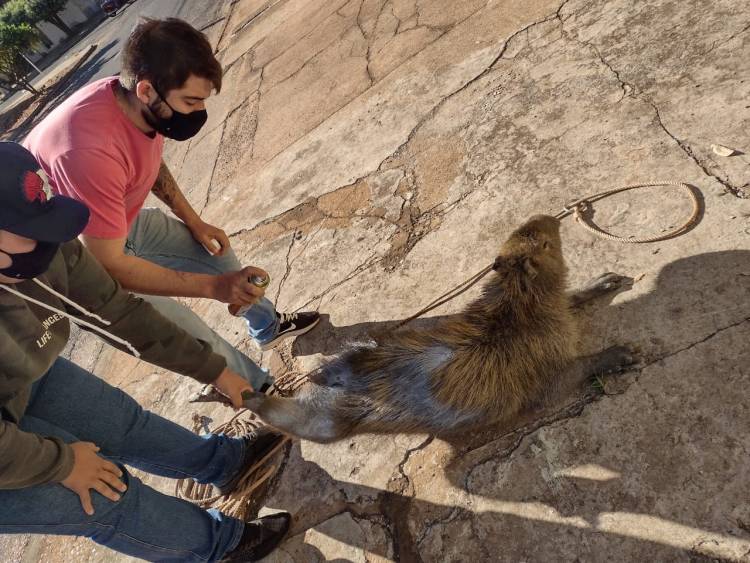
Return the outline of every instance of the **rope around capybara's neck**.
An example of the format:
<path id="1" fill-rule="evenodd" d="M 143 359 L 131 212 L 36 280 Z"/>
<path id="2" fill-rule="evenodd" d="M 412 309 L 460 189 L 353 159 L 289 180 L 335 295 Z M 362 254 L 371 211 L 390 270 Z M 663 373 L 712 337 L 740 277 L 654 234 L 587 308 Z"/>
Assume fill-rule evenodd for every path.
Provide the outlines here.
<path id="1" fill-rule="evenodd" d="M 673 238 L 688 231 L 697 221 L 700 215 L 701 205 L 696 191 L 684 182 L 663 181 L 632 184 L 604 191 L 577 199 L 565 205 L 562 211 L 554 217 L 558 219 L 562 219 L 573 213 L 577 223 L 599 237 L 614 241 L 633 244 L 651 243 Z M 682 188 L 690 195 L 693 208 L 689 219 L 680 226 L 666 233 L 650 237 L 641 238 L 632 236 L 628 237 L 614 235 L 603 230 L 585 217 L 585 212 L 591 208 L 591 204 L 614 194 L 634 189 L 656 187 L 661 186 L 674 186 Z M 493 265 L 489 265 L 460 284 L 437 298 L 421 310 L 398 323 L 394 329 L 399 328 L 459 296 L 477 283 L 493 269 Z"/>

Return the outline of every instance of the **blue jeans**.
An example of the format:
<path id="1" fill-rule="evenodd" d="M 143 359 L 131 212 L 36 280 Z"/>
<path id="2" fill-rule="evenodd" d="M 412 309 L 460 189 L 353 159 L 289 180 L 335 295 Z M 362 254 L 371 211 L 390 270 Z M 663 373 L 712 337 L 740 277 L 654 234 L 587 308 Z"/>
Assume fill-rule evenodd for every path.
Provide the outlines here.
<path id="1" fill-rule="evenodd" d="M 180 426 L 143 409 L 128 395 L 65 359 L 59 357 L 49 371 L 34 385 L 29 405 L 19 424 L 21 430 L 45 436 L 57 436 L 66 442 L 91 441 L 101 448 L 99 454 L 119 465 L 126 464 L 157 475 L 173 478 L 191 477 L 202 483 L 225 484 L 240 470 L 244 451 L 243 440 L 219 435 L 199 436 Z M 0 534 L 31 533 L 85 536 L 116 551 L 151 561 L 210 562 L 221 558 L 237 545 L 244 529 L 244 523 L 214 510 L 205 511 L 187 502 L 161 493 L 144 484 L 123 468 L 127 490 L 116 503 L 91 490 L 95 513 L 90 517 L 83 511 L 78 495 L 59 484 L 48 484 L 13 490 L 0 490 Z"/>
<path id="2" fill-rule="evenodd" d="M 211 256 L 194 238 L 182 221 L 167 216 L 160 209 L 146 208 L 141 210 L 131 228 L 126 244 L 125 252 L 172 270 L 215 275 L 241 270 L 242 266 L 231 249 L 223 256 Z M 161 296 L 139 295 L 157 309 L 160 313 L 197 338 L 210 343 L 214 351 L 226 358 L 228 367 L 243 376 L 256 389 L 273 381 L 269 374 L 214 331 L 189 308 L 173 299 Z M 271 341 L 278 333 L 279 323 L 274 305 L 264 297 L 244 314 L 250 336 L 261 344 Z"/>

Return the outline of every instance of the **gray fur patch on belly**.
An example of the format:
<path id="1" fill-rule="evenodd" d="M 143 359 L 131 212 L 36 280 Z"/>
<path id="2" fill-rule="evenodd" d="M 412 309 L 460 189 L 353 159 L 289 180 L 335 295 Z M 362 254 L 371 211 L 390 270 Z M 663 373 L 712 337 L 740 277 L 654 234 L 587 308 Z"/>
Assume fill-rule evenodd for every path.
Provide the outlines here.
<path id="1" fill-rule="evenodd" d="M 395 405 L 406 407 L 410 415 L 420 422 L 436 428 L 447 428 L 471 421 L 477 417 L 479 413 L 473 413 L 462 411 L 438 401 L 434 396 L 433 385 L 433 374 L 447 364 L 453 357 L 453 351 L 449 348 L 441 346 L 435 346 L 426 349 L 411 360 L 398 366 L 399 373 L 394 382 L 394 399 Z"/>

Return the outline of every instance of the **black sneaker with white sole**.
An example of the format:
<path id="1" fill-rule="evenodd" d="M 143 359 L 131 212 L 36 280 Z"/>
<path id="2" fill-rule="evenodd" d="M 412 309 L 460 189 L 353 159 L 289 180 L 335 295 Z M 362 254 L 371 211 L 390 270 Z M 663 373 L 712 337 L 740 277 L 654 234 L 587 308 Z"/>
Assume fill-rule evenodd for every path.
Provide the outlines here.
<path id="1" fill-rule="evenodd" d="M 274 347 L 281 341 L 289 337 L 298 336 L 306 333 L 319 323 L 320 317 L 319 313 L 315 312 L 290 313 L 276 313 L 279 318 L 279 330 L 276 336 L 271 340 L 261 345 L 261 349 L 265 351 L 269 350 Z"/>

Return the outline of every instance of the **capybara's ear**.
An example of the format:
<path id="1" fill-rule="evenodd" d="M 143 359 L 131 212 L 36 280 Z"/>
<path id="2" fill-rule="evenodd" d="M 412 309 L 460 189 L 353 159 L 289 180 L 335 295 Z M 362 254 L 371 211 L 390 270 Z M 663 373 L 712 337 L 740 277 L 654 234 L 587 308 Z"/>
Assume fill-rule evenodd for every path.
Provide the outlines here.
<path id="1" fill-rule="evenodd" d="M 535 278 L 538 272 L 536 266 L 533 261 L 530 257 L 525 257 L 523 261 L 522 265 L 525 272 L 530 278 Z"/>

